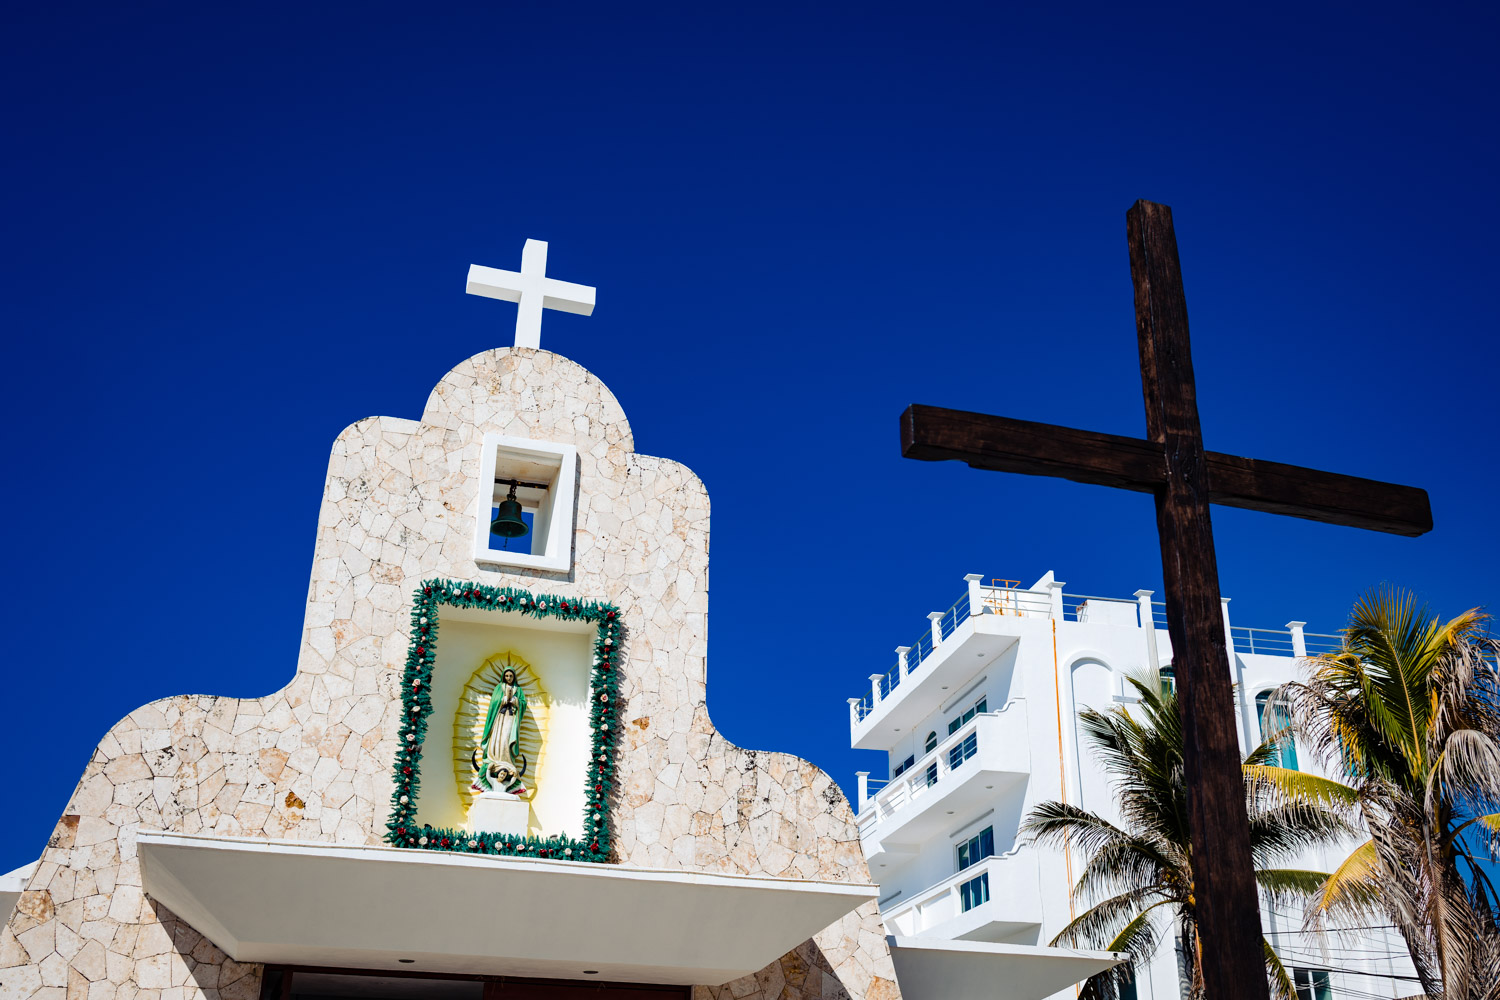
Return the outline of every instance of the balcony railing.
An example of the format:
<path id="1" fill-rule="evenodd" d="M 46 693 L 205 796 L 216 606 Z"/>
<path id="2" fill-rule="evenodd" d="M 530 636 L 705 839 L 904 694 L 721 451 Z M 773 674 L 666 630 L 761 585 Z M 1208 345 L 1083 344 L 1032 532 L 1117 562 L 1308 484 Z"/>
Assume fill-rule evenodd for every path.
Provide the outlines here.
<path id="1" fill-rule="evenodd" d="M 1133 599 L 1059 593 L 1055 585 L 1046 589 L 1022 589 L 1018 581 L 996 578 L 984 585 L 977 573 L 966 577 L 970 589 L 945 611 L 929 614 L 930 625 L 906 646 L 898 647 L 897 662 L 882 674 L 871 675 L 871 686 L 861 697 L 849 699 L 852 727 L 859 724 L 914 674 L 919 674 L 924 663 L 974 614 L 1044 619 L 1091 624 L 1100 623 L 1146 628 L 1148 614 L 1152 629 L 1167 629 L 1165 603 L 1149 600 L 1149 592 L 1143 590 Z M 1341 635 L 1302 632 L 1299 622 L 1294 629 L 1266 629 L 1231 626 L 1229 640 L 1236 653 L 1287 656 L 1317 655 L 1342 648 Z"/>
<path id="2" fill-rule="evenodd" d="M 859 819 L 862 836 L 873 831 L 876 826 L 907 809 L 919 805 L 928 798 L 942 795 L 952 782 L 950 776 L 962 777 L 988 764 L 999 762 L 1021 769 L 1029 768 L 1029 761 L 1009 761 L 1008 751 L 1024 752 L 1026 745 L 1026 724 L 1023 699 L 1014 699 L 999 711 L 979 714 L 948 736 L 897 776 L 883 782 L 862 778 Z"/>
<path id="3" fill-rule="evenodd" d="M 932 655 L 941 640 L 950 637 L 972 613 L 972 602 L 970 593 L 966 593 L 946 611 L 929 616 L 932 624 L 907 646 L 900 647 L 897 663 L 884 673 L 871 677 L 871 693 L 857 700 L 858 704 L 853 710 L 860 721 L 882 700 L 893 692 L 906 677 L 919 670 L 923 661 Z"/>
<path id="4" fill-rule="evenodd" d="M 1234 626 L 1230 630 L 1230 639 L 1235 652 L 1266 655 L 1287 656 L 1294 656 L 1293 637 L 1289 630 L 1275 630 Z"/>
<path id="5" fill-rule="evenodd" d="M 983 613 L 1021 617 L 1050 618 L 1053 612 L 1050 593 L 1046 592 L 1020 589 L 1018 581 L 994 579 L 988 587 L 982 587 L 980 593 Z"/>
<path id="6" fill-rule="evenodd" d="M 1304 633 L 1305 647 L 1308 655 L 1316 655 L 1323 653 L 1335 652 L 1343 648 L 1343 636 L 1335 634 Z"/>
<path id="7" fill-rule="evenodd" d="M 1013 924 L 1036 924 L 1041 922 L 1041 906 L 1035 866 L 1029 856 L 1029 849 L 1017 848 L 1004 855 L 991 856 L 957 872 L 910 898 L 892 900 L 882 915 L 890 932 L 901 935 L 917 935 L 940 928 L 943 924 L 966 913 L 972 913 L 978 918 Z"/>

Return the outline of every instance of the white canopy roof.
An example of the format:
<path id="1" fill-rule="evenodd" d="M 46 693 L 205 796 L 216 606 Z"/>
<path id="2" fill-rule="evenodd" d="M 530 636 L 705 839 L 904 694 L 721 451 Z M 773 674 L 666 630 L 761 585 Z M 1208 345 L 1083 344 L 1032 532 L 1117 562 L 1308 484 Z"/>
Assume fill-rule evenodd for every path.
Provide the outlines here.
<path id="1" fill-rule="evenodd" d="M 32 862 L 0 876 L 0 921 L 7 920 L 25 887 L 38 866 L 39 862 Z"/>
<path id="2" fill-rule="evenodd" d="M 317 966 L 577 979 L 594 970 L 602 981 L 715 985 L 758 971 L 877 894 L 875 885 L 765 878 L 534 859 L 492 857 L 390 848 L 142 832 L 137 840 L 145 890 L 238 961 Z"/>
<path id="3" fill-rule="evenodd" d="M 1040 1000 L 1128 959 L 1126 954 L 1052 947 L 894 936 L 887 939 L 895 966 L 903 1000 Z"/>

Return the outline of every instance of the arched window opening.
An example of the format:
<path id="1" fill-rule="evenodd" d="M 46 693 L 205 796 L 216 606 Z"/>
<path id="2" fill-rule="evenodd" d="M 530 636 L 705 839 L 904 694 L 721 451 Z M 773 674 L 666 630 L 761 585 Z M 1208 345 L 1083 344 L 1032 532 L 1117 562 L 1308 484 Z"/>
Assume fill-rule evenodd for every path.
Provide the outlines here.
<path id="1" fill-rule="evenodd" d="M 938 739 L 935 731 L 929 733 L 926 739 L 924 747 L 924 753 L 933 751 L 937 747 Z"/>
<path id="2" fill-rule="evenodd" d="M 1263 741 L 1278 732 L 1285 731 L 1291 722 L 1290 713 L 1284 701 L 1280 700 L 1272 701 L 1272 691 L 1263 691 L 1257 695 L 1255 703 Z M 1288 733 L 1276 743 L 1276 757 L 1273 763 L 1277 766 L 1292 770 L 1298 770 L 1298 761 L 1293 737 Z"/>

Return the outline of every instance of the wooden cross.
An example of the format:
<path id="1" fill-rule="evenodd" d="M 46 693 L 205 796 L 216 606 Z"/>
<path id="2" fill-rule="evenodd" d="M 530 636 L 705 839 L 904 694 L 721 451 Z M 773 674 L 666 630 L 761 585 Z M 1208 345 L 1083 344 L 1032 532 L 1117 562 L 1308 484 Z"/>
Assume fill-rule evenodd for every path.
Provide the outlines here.
<path id="1" fill-rule="evenodd" d="M 1426 491 L 1343 475 L 1203 451 L 1190 349 L 1187 313 L 1170 207 L 1140 200 L 1127 213 L 1127 229 L 1147 427 L 1145 440 L 920 405 L 910 406 L 901 417 L 902 455 L 923 460 L 961 460 L 978 469 L 1051 476 L 1154 494 L 1166 593 L 1166 611 L 1185 739 L 1185 764 L 1197 915 L 1206 995 L 1217 1000 L 1263 1000 L 1268 997 L 1257 890 L 1253 875 L 1247 815 L 1209 506 L 1215 503 L 1412 536 L 1433 527 Z"/>

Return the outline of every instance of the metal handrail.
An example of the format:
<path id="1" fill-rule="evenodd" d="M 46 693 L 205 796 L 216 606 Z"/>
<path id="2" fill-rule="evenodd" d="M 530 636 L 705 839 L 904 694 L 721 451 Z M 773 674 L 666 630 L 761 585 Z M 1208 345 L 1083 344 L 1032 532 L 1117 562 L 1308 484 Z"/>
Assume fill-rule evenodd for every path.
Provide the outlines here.
<path id="1" fill-rule="evenodd" d="M 1324 634 L 1304 632 L 1305 645 L 1309 655 L 1316 655 L 1320 653 L 1336 652 L 1343 649 L 1344 641 L 1344 636 L 1340 634 Z"/>
<path id="2" fill-rule="evenodd" d="M 987 614 L 1050 618 L 1053 614 L 1052 595 L 1044 591 L 1022 589 L 1018 580 L 992 578 L 989 585 L 979 587 L 980 610 Z M 1291 632 L 1283 629 L 1264 629 L 1232 625 L 1229 638 L 1234 652 L 1289 656 L 1294 652 Z M 854 718 L 861 722 L 872 713 L 876 705 L 896 691 L 904 680 L 899 661 L 878 678 L 854 704 Z M 945 641 L 973 614 L 969 592 L 965 593 L 937 619 L 937 634 Z M 906 657 L 906 675 L 915 674 L 938 647 L 930 624 L 910 643 Z M 1136 622 L 1141 626 L 1140 602 L 1134 599 L 1064 593 L 1062 620 L 1077 622 L 1080 607 L 1090 601 L 1137 605 Z M 1307 655 L 1335 652 L 1343 648 L 1343 635 L 1304 632 Z M 1149 601 L 1151 626 L 1157 629 L 1167 629 L 1166 604 L 1161 601 Z"/>
<path id="3" fill-rule="evenodd" d="M 987 614 L 1022 617 L 1051 617 L 1050 595 L 1039 591 L 1020 589 L 1018 581 L 996 579 L 988 588 L 981 588 L 981 601 Z M 1012 584 L 1016 586 L 996 586 L 997 583 Z"/>
<path id="4" fill-rule="evenodd" d="M 957 629 L 971 614 L 971 608 L 969 594 L 965 591 L 958 601 L 944 613 L 938 623 L 941 637 L 945 639 L 949 638 Z"/>
<path id="5" fill-rule="evenodd" d="M 898 776 L 888 779 L 881 790 L 882 794 L 921 777 L 924 789 L 926 785 L 925 772 L 934 763 L 939 763 L 939 781 L 952 770 L 941 767 L 941 760 L 971 734 L 976 736 L 981 720 L 1001 717 L 1013 707 L 1024 703 L 1024 698 L 1017 697 L 1009 700 L 997 710 L 992 712 L 978 713 L 966 723 L 940 741 L 931 751 L 926 752 Z M 868 803 L 875 805 L 881 796 L 872 791 L 868 793 Z M 884 819 L 879 814 L 878 808 L 876 812 L 877 819 Z M 866 784 L 868 790 L 873 781 Z"/>
<path id="6" fill-rule="evenodd" d="M 939 782 L 945 773 L 941 766 L 942 757 L 961 743 L 970 735 L 976 735 L 980 720 L 1001 714 L 997 712 L 976 714 L 974 718 L 938 743 L 933 750 L 926 753 L 898 776 L 890 779 L 881 790 L 882 795 L 870 794 L 869 801 L 877 806 L 877 815 L 881 797 L 904 784 L 912 784 L 920 775 L 923 787 L 927 787 L 926 771 L 934 762 L 939 764 Z"/>
<path id="7" fill-rule="evenodd" d="M 1264 629 L 1239 626 L 1231 626 L 1231 643 L 1235 652 L 1266 655 L 1290 655 L 1294 650 L 1291 631 L 1287 630 Z"/>
<path id="8" fill-rule="evenodd" d="M 869 693 L 861 697 L 856 707 L 856 717 L 861 722 L 873 711 L 876 704 L 893 693 L 902 681 L 899 661 L 882 675 L 879 680 L 872 683 Z M 907 675 L 914 673 L 936 648 L 930 624 L 909 646 L 907 657 Z M 939 621 L 939 633 L 946 640 L 970 615 L 971 611 L 967 589 L 959 600 L 947 610 Z"/>

